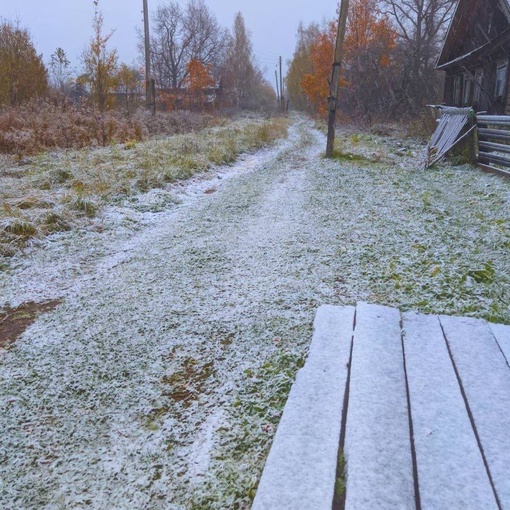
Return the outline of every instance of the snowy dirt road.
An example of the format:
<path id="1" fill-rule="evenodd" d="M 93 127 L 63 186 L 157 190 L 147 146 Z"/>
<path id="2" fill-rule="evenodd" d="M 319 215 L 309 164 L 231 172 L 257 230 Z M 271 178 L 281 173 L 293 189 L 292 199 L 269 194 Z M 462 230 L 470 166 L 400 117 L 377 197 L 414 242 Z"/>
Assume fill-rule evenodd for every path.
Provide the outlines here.
<path id="1" fill-rule="evenodd" d="M 290 139 L 271 149 L 245 159 L 219 180 L 189 184 L 180 204 L 158 213 L 137 214 L 128 207 L 108 210 L 103 221 L 117 223 L 118 231 L 72 233 L 51 240 L 45 248 L 35 249 L 26 261 L 2 277 L 3 299 L 13 306 L 30 299 L 63 298 L 64 302 L 53 312 L 42 316 L 10 351 L 1 354 L 0 507 L 5 508 L 181 508 L 212 505 L 217 497 L 221 508 L 249 500 L 265 450 L 256 444 L 234 455 L 229 450 L 243 446 L 230 443 L 246 433 L 234 413 L 240 389 L 254 382 L 260 367 L 280 354 L 288 358 L 287 372 L 295 370 L 307 344 L 315 307 L 328 297 L 331 276 L 327 268 L 328 250 L 316 242 L 319 227 L 310 211 L 311 186 L 306 167 L 317 157 L 323 138 L 301 122 L 292 128 Z M 270 415 L 248 423 L 265 444 L 275 428 Z M 275 387 L 287 387 L 290 379 L 283 371 Z M 236 483 L 214 479 L 220 474 L 239 477 Z M 243 455 L 255 457 L 243 467 Z M 136 233 L 125 224 L 135 223 Z"/>
<path id="2" fill-rule="evenodd" d="M 40 317 L 9 350 L 0 354 L 0 507 L 23 509 L 134 509 L 249 508 L 292 378 L 305 357 L 316 307 L 322 303 L 343 304 L 365 299 L 386 304 L 413 306 L 442 313 L 465 312 L 465 306 L 486 315 L 495 302 L 497 314 L 508 317 L 508 262 L 504 243 L 510 242 L 508 231 L 500 228 L 508 216 L 508 183 L 463 169 L 418 175 L 397 165 L 361 169 L 320 158 L 325 138 L 301 118 L 293 123 L 288 139 L 213 175 L 167 191 L 156 191 L 106 210 L 94 228 L 55 235 L 0 273 L 0 306 L 58 298 L 64 301 L 54 310 Z M 460 277 L 489 260 L 499 286 L 494 289 Z M 499 205 L 492 213 L 481 203 L 468 204 L 460 192 L 482 196 L 489 188 L 488 198 Z M 465 286 L 462 296 L 447 293 L 452 285 Z M 419 294 L 405 290 L 406 280 Z"/>

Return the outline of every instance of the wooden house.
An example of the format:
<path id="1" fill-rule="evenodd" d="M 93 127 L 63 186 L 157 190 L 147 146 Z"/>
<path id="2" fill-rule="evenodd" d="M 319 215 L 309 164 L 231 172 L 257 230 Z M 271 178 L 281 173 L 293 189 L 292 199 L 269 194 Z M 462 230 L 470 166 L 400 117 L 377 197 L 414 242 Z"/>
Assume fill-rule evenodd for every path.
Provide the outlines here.
<path id="1" fill-rule="evenodd" d="M 509 60 L 510 54 L 510 0 L 458 0 L 437 64 L 437 68 L 446 72 L 444 103 L 449 106 L 471 106 L 478 112 L 484 111 L 493 114 L 510 114 Z"/>

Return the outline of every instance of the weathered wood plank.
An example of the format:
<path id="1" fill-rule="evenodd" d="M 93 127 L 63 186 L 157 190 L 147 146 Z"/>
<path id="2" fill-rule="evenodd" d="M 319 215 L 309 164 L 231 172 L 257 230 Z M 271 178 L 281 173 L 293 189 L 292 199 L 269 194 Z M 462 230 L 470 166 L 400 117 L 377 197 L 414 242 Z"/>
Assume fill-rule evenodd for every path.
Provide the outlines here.
<path id="1" fill-rule="evenodd" d="M 504 154 L 510 153 L 510 145 L 484 141 L 479 141 L 479 145 L 480 149 L 483 149 L 491 151 L 501 152 L 506 153 Z"/>
<path id="2" fill-rule="evenodd" d="M 485 172 L 494 174 L 505 177 L 510 177 L 510 171 L 484 164 L 479 162 L 478 167 Z"/>
<path id="3" fill-rule="evenodd" d="M 353 332 L 354 307 L 320 306 L 314 324 L 314 333 L 308 358 L 304 368 L 300 370 L 290 393 L 267 460 L 252 509 L 257 510 L 331 510 L 334 492 L 339 443 L 341 430 L 343 405 Z"/>
<path id="4" fill-rule="evenodd" d="M 404 371 L 399 310 L 359 302 L 357 309 L 350 381 L 350 392 L 346 426 L 345 451 L 347 470 L 346 510 L 365 510 L 369 509 L 390 510 L 401 509 L 410 510 L 415 508 L 415 498 L 405 376 Z"/>
<path id="5" fill-rule="evenodd" d="M 502 156 L 497 155 L 480 151 L 479 154 L 479 161 L 482 162 L 498 164 L 508 167 L 510 166 L 510 158 L 506 158 Z"/>
<path id="6" fill-rule="evenodd" d="M 510 370 L 487 323 L 481 320 L 441 316 L 440 319 L 455 366 L 463 388 L 489 471 L 501 508 L 510 509 L 510 478 L 509 474 L 510 458 Z"/>
<path id="7" fill-rule="evenodd" d="M 481 123 L 491 125 L 510 125 L 510 116 L 494 115 L 477 115 L 476 118 L 478 123 Z"/>
<path id="8" fill-rule="evenodd" d="M 475 508 L 479 510 L 497 510 L 497 503 L 467 411 L 437 316 L 425 315 L 409 312 L 403 315 L 405 356 L 409 389 L 420 493 L 421 508 L 425 510 Z"/>
<path id="9" fill-rule="evenodd" d="M 479 128 L 478 133 L 479 138 L 488 139 L 493 139 L 510 141 L 510 130 L 499 130 L 495 129 Z"/>
<path id="10" fill-rule="evenodd" d="M 491 323 L 489 325 L 498 343 L 501 350 L 502 350 L 508 364 L 510 364 L 510 325 L 495 324 Z"/>

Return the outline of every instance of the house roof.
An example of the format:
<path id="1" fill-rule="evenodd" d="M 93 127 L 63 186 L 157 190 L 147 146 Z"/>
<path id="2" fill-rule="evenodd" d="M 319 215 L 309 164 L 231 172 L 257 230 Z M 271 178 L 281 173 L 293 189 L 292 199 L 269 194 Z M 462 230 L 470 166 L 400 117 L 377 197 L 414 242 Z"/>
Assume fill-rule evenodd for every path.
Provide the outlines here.
<path id="1" fill-rule="evenodd" d="M 468 57 L 481 56 L 483 52 L 495 43 L 501 43 L 501 39 L 507 40 L 506 32 L 500 34 L 494 39 L 465 55 L 454 55 L 456 46 L 459 40 L 465 40 L 475 22 L 478 9 L 476 8 L 479 4 L 480 0 L 458 0 L 436 66 L 439 70 L 459 62 Z M 510 0 L 494 0 L 506 17 L 510 26 Z"/>

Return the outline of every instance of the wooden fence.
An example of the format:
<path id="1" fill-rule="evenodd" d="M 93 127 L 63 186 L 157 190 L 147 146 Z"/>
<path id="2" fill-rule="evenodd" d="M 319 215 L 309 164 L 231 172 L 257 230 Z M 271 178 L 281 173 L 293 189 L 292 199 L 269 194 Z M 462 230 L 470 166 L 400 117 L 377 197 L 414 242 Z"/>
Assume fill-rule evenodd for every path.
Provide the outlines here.
<path id="1" fill-rule="evenodd" d="M 477 115 L 478 137 L 478 161 L 481 166 L 486 168 L 506 175 L 510 175 L 510 116 Z"/>

